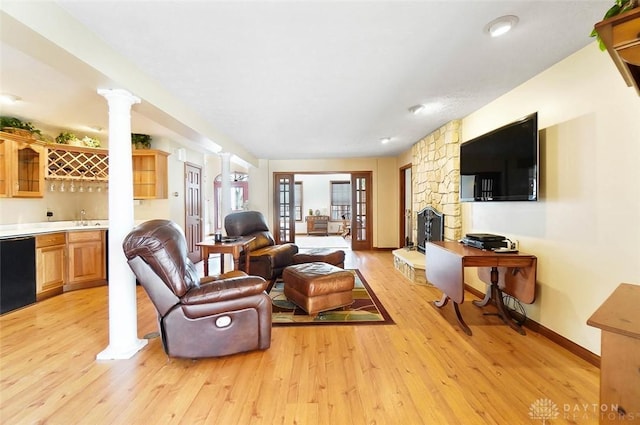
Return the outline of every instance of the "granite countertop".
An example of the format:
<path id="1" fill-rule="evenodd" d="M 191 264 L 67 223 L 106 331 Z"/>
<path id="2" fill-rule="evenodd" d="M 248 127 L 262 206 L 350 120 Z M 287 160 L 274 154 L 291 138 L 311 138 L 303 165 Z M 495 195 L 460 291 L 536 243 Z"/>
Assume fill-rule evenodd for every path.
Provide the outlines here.
<path id="1" fill-rule="evenodd" d="M 0 225 L 0 239 L 4 239 L 16 237 L 29 236 L 34 236 L 40 234 L 68 231 L 93 230 L 101 230 L 108 229 L 108 220 L 87 220 L 87 225 L 81 225 L 76 221 L 56 221 L 48 222 L 26 223 Z"/>

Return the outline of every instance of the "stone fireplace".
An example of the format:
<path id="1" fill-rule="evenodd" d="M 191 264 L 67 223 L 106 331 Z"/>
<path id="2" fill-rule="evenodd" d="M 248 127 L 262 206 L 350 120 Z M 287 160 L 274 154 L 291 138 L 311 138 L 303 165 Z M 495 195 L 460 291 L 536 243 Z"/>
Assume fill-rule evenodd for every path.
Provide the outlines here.
<path id="1" fill-rule="evenodd" d="M 461 236 L 461 214 L 459 200 L 459 157 L 461 134 L 461 120 L 456 120 L 448 123 L 422 139 L 412 146 L 412 190 L 413 212 L 418 212 L 429 206 L 444 214 L 443 233 L 443 240 L 459 240 Z M 418 241 L 417 232 L 418 228 L 417 219 L 417 214 L 414 214 L 412 226 L 414 230 L 413 240 Z"/>
<path id="2" fill-rule="evenodd" d="M 448 123 L 422 139 L 412 146 L 412 208 L 413 212 L 411 225 L 413 230 L 412 239 L 420 246 L 420 240 L 424 241 L 426 229 L 422 230 L 418 221 L 419 212 L 424 212 L 428 206 L 436 212 L 443 215 L 440 224 L 431 221 L 430 235 L 434 234 L 434 225 L 439 228 L 440 240 L 459 240 L 461 236 L 461 213 L 459 201 L 459 156 L 461 136 L 461 120 L 456 120 Z M 393 251 L 395 267 L 413 282 L 426 284 L 425 265 L 426 261 L 423 253 L 416 250 L 408 250 L 403 248 Z"/>

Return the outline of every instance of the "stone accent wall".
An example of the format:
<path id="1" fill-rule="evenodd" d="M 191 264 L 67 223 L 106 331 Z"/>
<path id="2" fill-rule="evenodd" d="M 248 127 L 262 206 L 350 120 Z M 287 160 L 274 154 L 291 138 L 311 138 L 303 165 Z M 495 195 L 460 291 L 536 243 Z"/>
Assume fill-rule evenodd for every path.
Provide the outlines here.
<path id="1" fill-rule="evenodd" d="M 445 214 L 444 231 L 444 240 L 459 240 L 461 236 L 461 216 L 459 200 L 459 158 L 461 134 L 461 120 L 455 120 L 448 123 L 419 141 L 412 148 L 412 179 L 413 213 L 412 219 L 413 241 L 417 240 L 416 235 L 417 224 L 416 213 L 427 206 L 431 206 Z"/>

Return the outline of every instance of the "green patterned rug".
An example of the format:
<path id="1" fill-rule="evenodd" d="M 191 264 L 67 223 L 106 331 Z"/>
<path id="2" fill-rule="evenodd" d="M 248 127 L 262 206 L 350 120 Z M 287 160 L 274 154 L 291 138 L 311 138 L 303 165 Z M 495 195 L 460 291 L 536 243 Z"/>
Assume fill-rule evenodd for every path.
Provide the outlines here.
<path id="1" fill-rule="evenodd" d="M 303 310 L 288 300 L 283 293 L 284 283 L 278 279 L 269 291 L 273 306 L 272 320 L 273 326 L 298 326 L 329 325 L 354 325 L 393 324 L 394 322 L 358 270 L 348 270 L 354 273 L 355 281 L 353 292 L 353 305 L 319 313 L 314 316 L 310 316 Z"/>

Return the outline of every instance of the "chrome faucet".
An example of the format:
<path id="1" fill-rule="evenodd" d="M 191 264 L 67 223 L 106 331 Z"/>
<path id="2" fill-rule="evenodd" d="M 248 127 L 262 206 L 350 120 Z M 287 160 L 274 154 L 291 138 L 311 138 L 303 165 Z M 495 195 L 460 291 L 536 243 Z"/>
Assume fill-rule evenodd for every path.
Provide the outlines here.
<path id="1" fill-rule="evenodd" d="M 87 226 L 86 213 L 85 209 L 81 209 L 80 214 L 80 223 L 78 223 L 82 226 Z"/>

